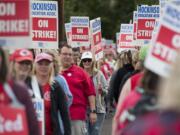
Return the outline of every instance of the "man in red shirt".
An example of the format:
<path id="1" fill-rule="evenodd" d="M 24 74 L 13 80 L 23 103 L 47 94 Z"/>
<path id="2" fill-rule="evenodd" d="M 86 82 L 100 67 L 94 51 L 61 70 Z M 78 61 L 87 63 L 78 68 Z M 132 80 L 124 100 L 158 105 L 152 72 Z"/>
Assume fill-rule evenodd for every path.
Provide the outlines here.
<path id="1" fill-rule="evenodd" d="M 90 108 L 90 116 L 89 116 L 91 124 L 95 123 L 96 119 L 97 119 L 95 105 L 95 90 L 92 81 L 87 73 L 81 68 L 77 66 L 72 64 L 73 61 L 72 56 L 72 49 L 70 46 L 66 45 L 65 45 L 61 47 L 60 52 L 61 69 L 61 73 L 65 78 L 66 79 L 73 96 L 73 102 L 71 106 L 70 107 L 70 112 L 72 131 L 72 135 L 83 135 L 87 133 L 86 124 L 85 122 L 86 118 L 86 112 L 88 104 L 89 104 Z"/>

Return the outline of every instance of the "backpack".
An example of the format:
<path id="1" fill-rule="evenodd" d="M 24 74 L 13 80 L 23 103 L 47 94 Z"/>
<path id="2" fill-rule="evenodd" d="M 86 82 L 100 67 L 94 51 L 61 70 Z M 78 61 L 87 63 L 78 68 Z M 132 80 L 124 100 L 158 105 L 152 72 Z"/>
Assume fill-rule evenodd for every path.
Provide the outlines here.
<path id="1" fill-rule="evenodd" d="M 139 88 L 136 90 L 142 94 L 141 98 L 136 104 L 133 108 L 128 109 L 126 112 L 127 116 L 126 114 L 125 120 L 128 120 L 130 122 L 134 121 L 138 116 L 141 116 L 153 111 L 157 110 L 157 107 L 158 109 L 156 102 L 157 104 L 157 97 L 153 94 L 148 92 L 144 92 L 144 90 L 140 88 Z"/>

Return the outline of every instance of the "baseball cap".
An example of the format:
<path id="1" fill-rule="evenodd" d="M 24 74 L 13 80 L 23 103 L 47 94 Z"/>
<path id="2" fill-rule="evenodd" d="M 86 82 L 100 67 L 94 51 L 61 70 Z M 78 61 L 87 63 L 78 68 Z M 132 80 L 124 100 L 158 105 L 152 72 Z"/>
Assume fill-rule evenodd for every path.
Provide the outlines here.
<path id="1" fill-rule="evenodd" d="M 15 51 L 10 57 L 12 61 L 15 60 L 13 61 L 19 62 L 27 60 L 29 61 L 33 61 L 33 56 L 32 52 L 27 49 L 17 49 L 19 50 L 15 50 Z"/>
<path id="2" fill-rule="evenodd" d="M 38 62 L 42 60 L 47 60 L 51 62 L 53 61 L 53 60 L 52 56 L 48 54 L 43 52 L 44 53 L 41 53 L 37 54 L 35 58 L 35 62 Z"/>
<path id="3" fill-rule="evenodd" d="M 89 50 L 88 52 L 84 52 L 82 55 L 81 60 L 84 59 L 92 59 L 93 57 L 91 52 Z"/>

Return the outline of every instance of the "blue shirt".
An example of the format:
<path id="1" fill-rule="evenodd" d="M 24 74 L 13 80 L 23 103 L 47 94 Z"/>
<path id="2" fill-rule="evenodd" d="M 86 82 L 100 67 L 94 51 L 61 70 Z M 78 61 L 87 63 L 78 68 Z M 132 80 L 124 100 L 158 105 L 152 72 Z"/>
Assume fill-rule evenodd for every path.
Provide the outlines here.
<path id="1" fill-rule="evenodd" d="M 68 102 L 68 106 L 69 108 L 72 103 L 73 98 L 72 93 L 71 93 L 68 85 L 66 80 L 65 79 L 62 75 L 57 75 L 55 78 L 55 79 L 60 85 L 64 91 L 67 97 Z"/>
<path id="2" fill-rule="evenodd" d="M 68 102 L 68 106 L 69 108 L 72 103 L 73 97 L 71 92 L 70 91 L 69 87 L 65 78 L 61 75 L 57 75 L 55 78 L 55 79 L 60 85 L 64 91 L 64 92 L 67 97 Z M 59 115 L 60 128 L 63 134 L 64 134 L 64 129 L 61 116 Z"/>

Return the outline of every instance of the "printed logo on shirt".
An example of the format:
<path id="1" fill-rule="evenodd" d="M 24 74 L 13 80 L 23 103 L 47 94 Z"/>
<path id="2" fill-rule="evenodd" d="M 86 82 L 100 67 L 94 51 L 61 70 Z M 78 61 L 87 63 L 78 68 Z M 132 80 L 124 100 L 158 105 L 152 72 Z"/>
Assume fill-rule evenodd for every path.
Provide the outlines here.
<path id="1" fill-rule="evenodd" d="M 104 69 L 107 73 L 108 69 L 106 65 L 105 66 L 104 64 Z"/>
<path id="2" fill-rule="evenodd" d="M 68 73 L 67 75 L 68 77 L 72 76 L 72 73 Z"/>
<path id="3" fill-rule="evenodd" d="M 50 101 L 50 91 L 48 91 L 44 93 L 44 100 L 49 101 Z"/>
<path id="4" fill-rule="evenodd" d="M 0 134 L 8 134 L 22 132 L 23 130 L 23 125 L 24 127 L 23 123 L 23 119 L 21 115 L 22 114 L 17 114 L 17 117 L 16 115 L 15 120 L 13 120 L 9 118 L 10 119 L 4 118 L 1 114 L 0 117 Z"/>

